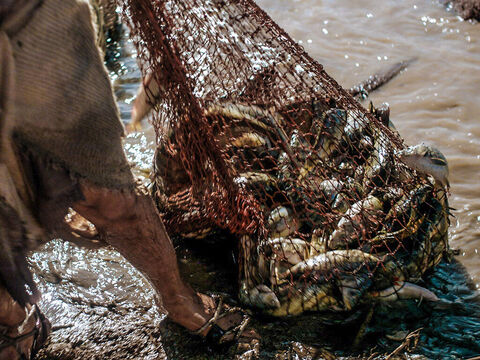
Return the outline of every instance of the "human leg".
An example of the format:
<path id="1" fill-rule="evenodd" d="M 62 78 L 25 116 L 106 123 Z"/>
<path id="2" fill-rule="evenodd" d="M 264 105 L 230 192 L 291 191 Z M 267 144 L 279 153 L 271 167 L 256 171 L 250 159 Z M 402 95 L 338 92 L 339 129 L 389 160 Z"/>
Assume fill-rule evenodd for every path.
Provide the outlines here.
<path id="1" fill-rule="evenodd" d="M 138 189 L 133 191 L 104 189 L 87 182 L 81 182 L 80 186 L 84 199 L 76 202 L 73 206 L 74 210 L 93 223 L 105 241 L 113 246 L 134 266 L 146 276 L 162 298 L 162 303 L 173 321 L 192 331 L 200 329 L 213 315 L 216 309 L 216 304 L 214 299 L 206 295 L 197 293 L 181 279 L 173 246 L 153 202 L 148 194 L 143 193 Z M 242 320 L 242 316 L 238 313 L 218 320 L 216 324 L 225 330 L 237 324 Z M 201 335 L 206 335 L 211 327 L 209 326 L 202 330 Z"/>

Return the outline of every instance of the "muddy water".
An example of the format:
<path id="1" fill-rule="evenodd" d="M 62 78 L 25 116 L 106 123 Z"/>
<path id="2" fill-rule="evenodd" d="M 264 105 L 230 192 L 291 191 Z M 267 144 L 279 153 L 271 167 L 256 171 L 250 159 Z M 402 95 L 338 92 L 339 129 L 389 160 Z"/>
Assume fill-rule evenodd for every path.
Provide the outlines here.
<path id="1" fill-rule="evenodd" d="M 472 290 L 467 277 L 473 277 L 473 287 L 480 284 L 480 260 L 477 250 L 480 246 L 480 123 L 476 118 L 480 112 L 480 103 L 476 100 L 480 94 L 480 24 L 465 22 L 448 12 L 436 1 L 352 0 L 348 1 L 320 0 L 258 0 L 259 4 L 341 84 L 348 88 L 376 72 L 402 60 L 418 58 L 410 67 L 387 85 L 369 95 L 375 104 L 389 102 L 391 109 L 391 118 L 408 145 L 424 141 L 436 144 L 448 158 L 451 172 L 451 206 L 457 209 L 450 233 L 451 246 L 462 249 L 457 259 L 466 266 L 469 275 L 465 275 L 458 264 L 442 264 L 429 280 L 426 285 L 440 296 L 459 305 L 447 311 L 409 304 L 401 305 L 393 311 L 388 308 L 378 308 L 366 333 L 366 346 L 356 350 L 356 354 L 368 354 L 373 348 L 380 353 L 393 350 L 400 342 L 391 339 L 420 327 L 424 328 L 417 353 L 430 358 L 467 358 L 480 354 L 480 313 L 476 305 L 478 294 Z M 41 305 L 56 327 L 52 341 L 41 359 L 71 359 L 94 358 L 117 359 L 228 359 L 221 352 L 209 349 L 171 324 L 159 332 L 157 325 L 161 319 L 153 305 L 152 292 L 141 276 L 113 251 L 106 249 L 98 251 L 84 250 L 56 240 L 34 256 L 37 278 L 45 295 Z M 362 319 L 357 319 L 350 332 L 342 328 L 323 328 L 314 314 L 298 319 L 288 320 L 254 319 L 263 339 L 262 358 L 303 359 L 321 358 L 327 350 L 343 356 L 352 352 L 351 345 Z M 232 274 L 222 275 L 214 265 L 218 259 L 194 257 L 192 253 L 178 248 L 180 263 L 185 276 L 201 291 L 232 292 Z M 134 52 L 130 43 L 126 40 L 116 70 L 111 73 L 123 122 L 127 122 L 139 81 Z M 137 175 L 147 183 L 154 147 L 154 131 L 147 124 L 145 131 L 129 135 L 126 140 L 125 149 Z"/>

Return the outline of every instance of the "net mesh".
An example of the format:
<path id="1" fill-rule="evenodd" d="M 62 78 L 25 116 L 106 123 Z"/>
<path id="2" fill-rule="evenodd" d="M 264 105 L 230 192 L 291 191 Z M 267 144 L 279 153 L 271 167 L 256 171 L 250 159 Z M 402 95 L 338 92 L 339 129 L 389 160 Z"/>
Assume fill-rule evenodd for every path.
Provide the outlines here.
<path id="1" fill-rule="evenodd" d="M 241 300 L 275 315 L 297 314 L 309 310 L 346 311 L 372 297 L 387 296 L 389 288 L 396 294 L 409 282 L 420 278 L 429 268 L 438 263 L 447 248 L 448 206 L 444 191 L 424 175 L 412 170 L 399 160 L 398 153 L 405 146 L 385 111 L 366 110 L 325 72 L 320 64 L 314 60 L 251 0 L 125 0 L 122 4 L 145 78 L 144 85 L 150 103 L 154 108 L 153 120 L 158 142 L 154 171 L 154 195 L 170 233 L 199 239 L 218 229 L 227 230 L 239 244 L 239 291 Z"/>

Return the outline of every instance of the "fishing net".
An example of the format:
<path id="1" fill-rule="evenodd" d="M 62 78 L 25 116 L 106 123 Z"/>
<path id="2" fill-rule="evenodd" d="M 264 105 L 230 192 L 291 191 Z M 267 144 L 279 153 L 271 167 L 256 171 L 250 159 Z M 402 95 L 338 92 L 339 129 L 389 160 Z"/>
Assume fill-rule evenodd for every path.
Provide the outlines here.
<path id="1" fill-rule="evenodd" d="M 157 134 L 158 146 L 155 160 L 153 193 L 170 234 L 199 239 L 220 230 L 228 232 L 239 245 L 239 298 L 245 303 L 279 316 L 297 314 L 311 310 L 346 311 L 373 299 L 401 297 L 403 287 L 418 295 L 413 284 L 430 268 L 439 262 L 447 248 L 448 206 L 444 190 L 425 174 L 408 168 L 398 157 L 404 143 L 390 121 L 387 109 L 370 108 L 368 112 L 343 89 L 252 0 L 125 0 L 122 5 L 138 54 L 148 101 L 155 109 L 152 121 Z"/>

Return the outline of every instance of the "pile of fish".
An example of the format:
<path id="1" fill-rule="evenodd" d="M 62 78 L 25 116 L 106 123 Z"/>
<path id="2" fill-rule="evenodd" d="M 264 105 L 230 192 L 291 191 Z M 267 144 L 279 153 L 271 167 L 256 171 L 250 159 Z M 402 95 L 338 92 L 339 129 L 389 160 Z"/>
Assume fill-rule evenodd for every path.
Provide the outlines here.
<path id="1" fill-rule="evenodd" d="M 389 118 L 389 109 L 370 106 L 371 117 L 318 101 L 277 111 L 266 107 L 231 103 L 211 104 L 204 113 L 208 120 L 224 157 L 236 174 L 235 183 L 255 198 L 261 210 L 264 226 L 252 235 L 231 235 L 239 244 L 239 300 L 274 316 L 297 315 L 307 311 L 348 312 L 365 303 L 411 298 L 439 301 L 435 294 L 419 285 L 425 272 L 438 264 L 448 249 L 449 210 L 446 193 L 448 186 L 448 166 L 445 157 L 434 147 L 423 144 L 403 149 L 400 138 Z M 187 238 L 201 239 L 216 232 L 215 224 L 208 215 L 213 212 L 198 196 L 194 202 L 188 200 L 193 192 L 175 146 L 175 130 L 169 129 L 156 154 L 153 194 L 172 232 Z"/>

